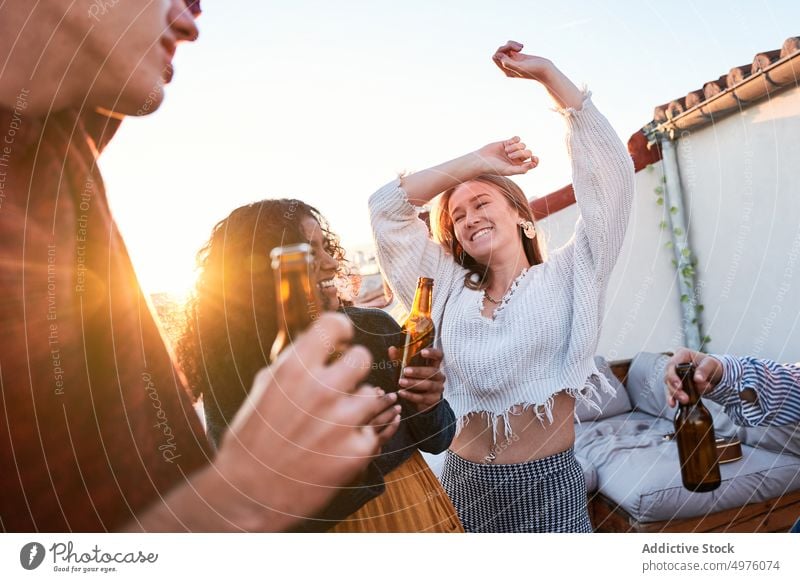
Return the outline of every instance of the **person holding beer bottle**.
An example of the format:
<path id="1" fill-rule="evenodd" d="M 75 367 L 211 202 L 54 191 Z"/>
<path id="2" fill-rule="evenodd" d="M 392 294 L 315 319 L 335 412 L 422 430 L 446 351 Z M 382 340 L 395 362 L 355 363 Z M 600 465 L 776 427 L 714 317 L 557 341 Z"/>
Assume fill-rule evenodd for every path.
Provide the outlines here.
<path id="1" fill-rule="evenodd" d="M 664 379 L 668 404 L 672 406 L 686 404 L 691 400 L 684 387 L 679 373 L 680 365 L 693 364 L 693 382 L 698 395 L 711 400 L 723 406 L 727 415 L 738 425 L 749 427 L 768 427 L 792 425 L 800 422 L 800 363 L 780 363 L 772 360 L 752 357 L 738 357 L 731 355 L 711 355 L 680 346 L 666 364 Z M 800 517 L 791 529 L 791 533 L 800 533 Z"/>
<path id="2" fill-rule="evenodd" d="M 547 59 L 522 53 L 522 45 L 511 41 L 496 51 L 493 60 L 507 76 L 536 80 L 550 92 L 567 121 L 569 150 L 573 163 L 573 183 L 580 214 L 573 240 L 545 261 L 527 198 L 507 176 L 526 173 L 539 163 L 518 137 L 492 144 L 441 165 L 394 180 L 371 196 L 369 206 L 380 266 L 393 291 L 408 308 L 418 276 L 433 277 L 436 282 L 432 313 L 444 352 L 445 394 L 458 419 L 458 432 L 445 459 L 442 481 L 468 532 L 591 532 L 583 472 L 573 455 L 575 400 L 590 400 L 595 392 L 589 377 L 600 378 L 601 390 L 613 391 L 594 365 L 606 286 L 624 238 L 633 192 L 633 166 L 629 155 L 608 121 L 597 111 L 587 92 L 582 92 Z M 430 216 L 436 242 L 430 240 L 428 230 L 414 208 L 425 205 L 441 194 Z"/>
<path id="3" fill-rule="evenodd" d="M 738 357 L 730 355 L 711 355 L 681 347 L 671 357 L 665 370 L 665 381 L 669 406 L 689 401 L 676 370 L 679 364 L 695 363 L 694 382 L 699 394 L 723 406 L 727 415 L 739 426 L 781 426 L 800 422 L 800 363 L 779 363 L 771 360 L 752 357 Z"/>
<path id="4" fill-rule="evenodd" d="M 269 361 L 271 351 L 281 352 L 284 334 L 290 341 L 294 331 L 281 332 L 280 312 L 294 311 L 282 303 L 277 306 L 274 266 L 280 267 L 280 260 L 271 264 L 270 253 L 275 257 L 293 255 L 311 263 L 302 268 L 322 311 L 341 311 L 350 318 L 355 331 L 353 342 L 367 348 L 374 359 L 366 381 L 386 393 L 397 392 L 401 416 L 398 429 L 371 463 L 359 482 L 344 491 L 321 513 L 298 529 L 305 531 L 323 530 L 333 526 L 333 531 L 374 532 L 463 531 L 452 504 L 419 452 L 440 453 L 449 447 L 455 431 L 455 417 L 449 404 L 442 398 L 444 377 L 438 368 L 443 355 L 439 349 L 427 348 L 420 354 L 430 360 L 430 365 L 407 367 L 401 378 L 397 363 L 402 355 L 403 335 L 397 323 L 384 311 L 343 305 L 336 285 L 344 268 L 344 252 L 319 211 L 300 200 L 264 200 L 238 208 L 214 228 L 211 238 L 198 254 L 199 275 L 195 295 L 188 308 L 188 327 L 178 345 L 178 356 L 197 396 L 202 393 L 208 433 L 215 444 L 223 441 L 229 423 L 245 399 L 249 386 L 236 380 Z M 385 419 L 378 417 L 373 423 L 379 432 Z M 300 300 L 307 304 L 312 300 L 306 296 Z M 307 310 L 304 304 L 297 312 Z M 328 348 L 333 356 L 335 346 Z"/>

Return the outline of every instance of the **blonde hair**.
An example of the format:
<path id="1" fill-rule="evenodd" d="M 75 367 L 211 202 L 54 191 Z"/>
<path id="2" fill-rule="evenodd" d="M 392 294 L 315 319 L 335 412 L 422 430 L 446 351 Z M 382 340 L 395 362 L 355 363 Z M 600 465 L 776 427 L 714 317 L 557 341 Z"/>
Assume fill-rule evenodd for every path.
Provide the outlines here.
<path id="1" fill-rule="evenodd" d="M 464 251 L 455 234 L 455 228 L 448 207 L 452 195 L 458 186 L 444 192 L 431 212 L 430 223 L 434 240 L 440 244 L 453 256 L 454 260 L 468 271 L 465 277 L 465 286 L 471 289 L 486 289 L 491 282 L 488 266 L 480 263 Z M 517 184 L 503 176 L 484 174 L 472 180 L 494 186 L 522 219 L 535 223 L 534 217 L 525 194 Z M 544 254 L 540 244 L 540 236 L 530 239 L 524 235 L 522 228 L 518 225 L 517 229 L 526 257 L 531 265 L 544 263 Z"/>

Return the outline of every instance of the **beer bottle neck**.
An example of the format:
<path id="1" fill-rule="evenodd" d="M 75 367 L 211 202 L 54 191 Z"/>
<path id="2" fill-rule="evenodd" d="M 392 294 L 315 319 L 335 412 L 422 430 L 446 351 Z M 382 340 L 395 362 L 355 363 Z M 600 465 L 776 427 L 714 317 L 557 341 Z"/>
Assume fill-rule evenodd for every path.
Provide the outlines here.
<path id="1" fill-rule="evenodd" d="M 419 281 L 412 308 L 412 314 L 417 314 L 429 317 L 431 316 L 431 310 L 432 290 L 433 284 L 432 280 L 421 280 Z"/>
<path id="2" fill-rule="evenodd" d="M 688 364 L 681 364 L 676 367 L 676 370 L 682 382 L 682 388 L 689 398 L 688 406 L 697 404 L 699 400 L 699 394 L 694 384 L 694 377 L 695 369 L 694 365 Z"/>

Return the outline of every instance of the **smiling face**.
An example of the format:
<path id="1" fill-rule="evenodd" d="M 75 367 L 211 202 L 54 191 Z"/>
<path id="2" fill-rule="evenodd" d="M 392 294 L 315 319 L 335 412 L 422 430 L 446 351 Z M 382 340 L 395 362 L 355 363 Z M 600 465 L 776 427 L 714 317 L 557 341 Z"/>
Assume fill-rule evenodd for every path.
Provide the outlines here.
<path id="1" fill-rule="evenodd" d="M 104 8 L 103 3 L 95 2 L 89 6 L 86 20 L 93 25 L 89 37 L 92 41 L 91 50 L 86 60 L 92 60 L 88 67 L 98 75 L 90 100 L 95 104 L 122 113 L 140 115 L 152 112 L 159 107 L 163 98 L 163 86 L 171 81 L 173 74 L 172 61 L 179 42 L 196 40 L 198 33 L 191 10 L 183 0 L 157 0 L 148 3 L 144 8 L 136 3 L 125 3 Z"/>
<path id="2" fill-rule="evenodd" d="M 514 256 L 518 256 L 521 245 L 518 224 L 521 218 L 500 190 L 494 185 L 479 181 L 471 181 L 460 185 L 453 192 L 449 199 L 448 210 L 453 224 L 454 234 L 464 251 L 480 263 L 488 266 L 513 252 Z"/>
<path id="3" fill-rule="evenodd" d="M 9 0 L 2 5 L 0 44 L 0 53 L 7 54 L 14 64 L 11 77 L 2 79 L 12 89 L 20 82 L 31 91 L 34 115 L 75 107 L 101 107 L 124 114 L 142 114 L 154 111 L 163 100 L 163 85 L 172 78 L 171 62 L 178 42 L 195 39 L 198 35 L 191 9 L 181 0 L 149 0 L 145 2 L 131 2 L 87 0 L 44 0 L 35 3 L 24 0 Z"/>
<path id="4" fill-rule="evenodd" d="M 326 237 L 318 221 L 313 217 L 306 215 L 300 221 L 300 228 L 314 251 L 314 275 L 325 310 L 336 310 L 339 306 L 338 290 L 335 284 L 335 278 L 338 272 L 339 264 L 335 257 L 331 255 Z"/>

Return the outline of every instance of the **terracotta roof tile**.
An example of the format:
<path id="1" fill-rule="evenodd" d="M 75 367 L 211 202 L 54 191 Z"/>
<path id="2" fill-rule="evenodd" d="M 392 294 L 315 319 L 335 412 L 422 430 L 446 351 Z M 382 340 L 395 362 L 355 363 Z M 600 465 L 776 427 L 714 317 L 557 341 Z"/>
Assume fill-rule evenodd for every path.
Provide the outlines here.
<path id="1" fill-rule="evenodd" d="M 703 84 L 702 89 L 691 90 L 684 96 L 655 107 L 652 121 L 643 127 L 644 131 L 651 133 L 655 130 L 699 127 L 706 123 L 720 119 L 786 87 L 799 86 L 797 81 L 800 76 L 800 64 L 794 62 L 800 51 L 800 35 L 785 40 L 781 48 L 760 52 L 755 55 L 751 63 L 731 68 L 728 73 Z M 759 75 L 762 81 L 754 78 Z"/>
<path id="2" fill-rule="evenodd" d="M 781 48 L 757 53 L 750 64 L 734 67 L 728 73 L 704 83 L 701 89 L 692 90 L 684 96 L 655 107 L 652 120 L 635 133 L 628 142 L 628 148 L 634 161 L 636 171 L 660 159 L 662 153 L 652 135 L 657 132 L 700 127 L 708 123 L 718 120 L 782 89 L 790 87 L 800 87 L 800 35 L 785 40 Z M 568 185 L 530 203 L 536 218 L 541 219 L 574 203 L 574 193 L 572 186 Z"/>
<path id="3" fill-rule="evenodd" d="M 789 55 L 800 51 L 800 37 L 790 37 L 783 43 L 780 55 L 780 58 L 784 58 Z"/>
<path id="4" fill-rule="evenodd" d="M 719 79 L 707 82 L 703 86 L 703 92 L 706 99 L 708 99 L 720 93 L 725 90 L 728 86 L 727 81 L 727 75 L 722 75 Z"/>
<path id="5" fill-rule="evenodd" d="M 695 106 L 706 99 L 703 90 L 696 90 L 687 94 L 685 98 L 685 104 L 687 109 Z"/>
<path id="6" fill-rule="evenodd" d="M 781 58 L 781 49 L 777 49 L 756 54 L 751 67 L 751 74 L 754 74 L 761 70 L 765 69 L 773 63 Z"/>

